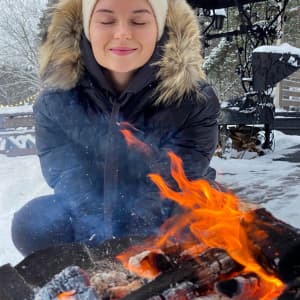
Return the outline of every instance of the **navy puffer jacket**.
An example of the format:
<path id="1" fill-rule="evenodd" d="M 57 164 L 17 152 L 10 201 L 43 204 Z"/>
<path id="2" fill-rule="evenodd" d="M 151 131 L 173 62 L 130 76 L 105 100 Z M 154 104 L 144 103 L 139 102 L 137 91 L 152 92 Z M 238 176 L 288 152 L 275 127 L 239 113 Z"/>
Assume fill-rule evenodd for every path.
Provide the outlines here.
<path id="1" fill-rule="evenodd" d="M 202 177 L 214 180 L 214 173 L 209 164 L 216 147 L 218 131 L 216 122 L 219 112 L 219 102 L 211 87 L 205 83 L 205 78 L 200 67 L 201 63 L 199 35 L 197 20 L 189 6 L 183 1 L 171 0 L 165 32 L 149 62 L 137 72 L 127 88 L 121 94 L 117 94 L 106 79 L 102 69 L 95 60 L 89 42 L 82 33 L 80 4 L 78 0 L 59 1 L 57 9 L 52 10 L 51 24 L 41 46 L 41 72 L 47 88 L 41 93 L 34 107 L 36 126 L 36 141 L 42 169 L 45 179 L 70 210 L 74 225 L 75 238 L 79 241 L 88 241 L 93 234 L 96 242 L 115 236 L 142 234 L 147 235 L 154 232 L 172 212 L 173 206 L 170 201 L 161 200 L 157 189 L 147 176 L 151 172 L 159 172 L 171 185 L 175 184 L 170 177 L 170 166 L 166 151 L 172 151 L 183 159 L 185 170 L 189 180 Z M 154 154 L 150 157 L 135 147 L 129 148 L 120 129 L 129 128 L 138 139 L 151 146 Z M 184 30 L 185 34 L 178 34 L 179 30 Z M 175 18 L 178 25 L 173 28 Z M 61 14 L 70 16 L 61 18 Z"/>

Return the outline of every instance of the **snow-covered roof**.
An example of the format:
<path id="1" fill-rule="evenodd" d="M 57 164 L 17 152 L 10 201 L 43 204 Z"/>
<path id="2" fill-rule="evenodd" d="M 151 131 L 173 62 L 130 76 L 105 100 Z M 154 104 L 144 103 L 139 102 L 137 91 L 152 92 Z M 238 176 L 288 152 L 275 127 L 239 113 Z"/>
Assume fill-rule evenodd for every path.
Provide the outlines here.
<path id="1" fill-rule="evenodd" d="M 258 47 L 255 49 L 254 49 L 253 53 L 271 53 L 286 54 L 290 54 L 300 56 L 300 48 L 298 48 L 294 47 L 287 43 L 284 43 L 278 46 L 273 46 L 267 45 Z"/>

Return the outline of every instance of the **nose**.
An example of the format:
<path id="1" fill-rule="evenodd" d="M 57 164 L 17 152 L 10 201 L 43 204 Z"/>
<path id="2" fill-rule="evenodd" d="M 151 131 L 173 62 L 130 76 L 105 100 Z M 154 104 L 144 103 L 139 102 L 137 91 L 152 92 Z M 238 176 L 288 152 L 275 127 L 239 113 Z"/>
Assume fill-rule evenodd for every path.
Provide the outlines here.
<path id="1" fill-rule="evenodd" d="M 116 30 L 114 36 L 117 39 L 121 39 L 127 40 L 132 38 L 132 33 L 130 27 L 129 29 L 129 25 L 122 22 L 121 23 L 120 22 L 116 28 Z"/>

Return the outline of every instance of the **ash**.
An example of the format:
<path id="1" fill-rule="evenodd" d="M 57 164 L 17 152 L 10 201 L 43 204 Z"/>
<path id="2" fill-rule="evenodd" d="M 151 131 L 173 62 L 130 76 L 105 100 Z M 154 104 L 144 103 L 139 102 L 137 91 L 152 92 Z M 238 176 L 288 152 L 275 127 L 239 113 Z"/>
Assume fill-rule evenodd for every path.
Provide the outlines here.
<path id="1" fill-rule="evenodd" d="M 52 280 L 36 293 L 34 300 L 55 300 L 60 293 L 68 291 L 75 290 L 77 298 L 81 300 L 95 300 L 100 299 L 96 295 L 93 289 L 89 286 L 87 274 L 85 274 L 83 270 L 76 266 L 72 266 L 67 268 L 60 273 L 54 276 Z"/>
<path id="2" fill-rule="evenodd" d="M 118 299 L 141 287 L 146 281 L 132 274 L 127 270 L 123 266 L 119 261 L 106 259 L 97 262 L 94 268 L 88 271 L 92 288 L 95 290 L 99 298 L 105 300 Z"/>

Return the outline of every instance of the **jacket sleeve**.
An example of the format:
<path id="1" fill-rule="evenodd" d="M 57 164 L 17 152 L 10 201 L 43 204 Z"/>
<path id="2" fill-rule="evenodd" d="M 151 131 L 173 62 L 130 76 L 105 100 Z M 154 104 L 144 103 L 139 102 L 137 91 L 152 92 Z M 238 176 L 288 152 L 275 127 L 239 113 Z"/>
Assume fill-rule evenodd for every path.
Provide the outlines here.
<path id="1" fill-rule="evenodd" d="M 170 173 L 169 159 L 167 156 L 167 151 L 172 151 L 182 159 L 184 164 L 184 170 L 187 176 L 191 180 L 201 178 L 205 178 L 213 181 L 215 178 L 214 173 L 210 167 L 210 161 L 216 149 L 218 138 L 218 124 L 217 120 L 220 112 L 220 106 L 218 98 L 211 87 L 207 85 L 202 91 L 204 98 L 201 103 L 183 104 L 182 109 L 180 108 L 178 113 L 184 116 L 179 123 L 175 131 L 170 130 L 170 132 L 167 137 L 160 141 L 160 145 L 158 151 L 160 155 L 159 159 L 155 162 L 153 164 L 151 168 L 154 172 L 157 167 L 167 178 Z"/>
<path id="2" fill-rule="evenodd" d="M 84 113 L 82 107 L 67 97 L 54 93 L 47 93 L 41 94 L 34 107 L 34 111 L 36 131 L 36 141 L 37 149 L 40 160 L 42 172 L 49 186 L 53 188 L 56 194 L 62 198 L 67 209 L 69 209 L 73 223 L 75 239 L 80 241 L 89 240 L 92 236 L 99 240 L 102 240 L 102 199 L 101 174 L 97 174 L 95 168 L 92 168 L 91 151 L 93 142 L 96 138 L 96 130 L 101 131 L 100 126 L 91 126 L 91 121 Z M 98 147 L 102 147 L 100 139 Z M 72 119 L 70 117 L 72 111 Z"/>
<path id="3" fill-rule="evenodd" d="M 220 111 L 220 106 L 219 101 L 215 93 L 211 87 L 208 86 L 201 91 L 204 97 L 203 103 L 194 109 L 193 113 L 190 114 L 185 124 L 171 140 L 171 144 L 175 146 L 174 152 L 178 154 L 183 159 L 185 171 L 189 179 L 205 178 L 208 180 L 215 180 L 215 173 L 211 174 L 210 162 L 217 146 L 218 140 L 218 119 Z"/>

